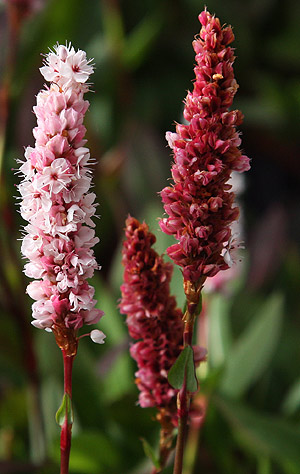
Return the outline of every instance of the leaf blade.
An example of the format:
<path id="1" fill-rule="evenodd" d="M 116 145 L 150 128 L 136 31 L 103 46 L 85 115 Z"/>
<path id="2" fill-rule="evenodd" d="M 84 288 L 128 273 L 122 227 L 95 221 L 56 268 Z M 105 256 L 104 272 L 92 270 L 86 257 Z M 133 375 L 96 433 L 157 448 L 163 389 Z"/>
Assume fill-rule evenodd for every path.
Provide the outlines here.
<path id="1" fill-rule="evenodd" d="M 180 390 L 184 384 L 185 376 L 186 378 L 186 385 L 187 391 L 191 392 L 195 392 L 198 388 L 198 384 L 195 372 L 195 368 L 193 351 L 192 347 L 188 345 L 182 351 L 169 371 L 168 376 L 168 380 L 171 386 L 176 389 Z"/>
<path id="2" fill-rule="evenodd" d="M 281 417 L 276 417 L 265 413 L 259 412 L 239 402 L 230 399 L 222 395 L 215 395 L 213 398 L 214 403 L 233 428 L 239 432 L 247 443 L 256 453 L 259 452 L 265 455 L 270 456 L 282 463 L 290 463 L 298 469 L 300 462 L 300 453 L 299 449 L 300 441 L 300 430 L 298 426 L 287 421 Z"/>
<path id="3" fill-rule="evenodd" d="M 65 419 L 67 418 L 67 423 L 68 425 L 73 424 L 73 415 L 72 402 L 70 397 L 68 393 L 64 393 L 63 399 L 61 404 L 58 410 L 57 410 L 55 418 L 58 425 L 61 426 L 65 423 Z"/>
<path id="4" fill-rule="evenodd" d="M 188 360 L 189 354 L 189 346 L 186 346 L 182 351 L 169 371 L 168 376 L 168 380 L 171 386 L 174 388 L 179 390 L 182 386 L 184 382 L 185 373 L 186 369 L 186 365 Z"/>
<path id="5" fill-rule="evenodd" d="M 157 470 L 161 469 L 161 466 L 159 460 L 155 454 L 154 450 L 145 438 L 140 438 L 142 442 L 144 451 L 146 456 L 150 459 Z"/>
<path id="6" fill-rule="evenodd" d="M 186 364 L 186 383 L 187 391 L 192 392 L 196 392 L 198 388 L 198 384 L 195 372 L 195 368 L 193 350 L 191 346 L 187 346 L 189 350 L 188 351 L 188 356 Z"/>
<path id="7" fill-rule="evenodd" d="M 273 294 L 263 305 L 257 315 L 249 324 L 229 353 L 227 362 L 221 382 L 220 388 L 222 393 L 233 398 L 237 398 L 244 394 L 250 385 L 258 379 L 265 369 L 271 359 L 279 338 L 282 319 L 283 299 L 281 295 L 277 294 Z"/>

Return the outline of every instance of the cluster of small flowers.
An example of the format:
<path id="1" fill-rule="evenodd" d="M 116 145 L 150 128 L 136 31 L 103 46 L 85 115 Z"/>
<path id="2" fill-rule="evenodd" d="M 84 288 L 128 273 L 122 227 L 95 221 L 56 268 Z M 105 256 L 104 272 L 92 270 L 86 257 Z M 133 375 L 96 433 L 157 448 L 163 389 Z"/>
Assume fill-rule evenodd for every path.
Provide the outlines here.
<path id="1" fill-rule="evenodd" d="M 194 70 L 196 77 L 192 93 L 188 93 L 185 101 L 184 114 L 187 124 L 176 124 L 176 133 L 167 132 L 166 136 L 168 143 L 174 154 L 174 163 L 172 167 L 172 174 L 174 185 L 164 188 L 161 193 L 164 208 L 168 216 L 160 221 L 161 228 L 166 234 L 174 235 L 178 242 L 167 249 L 168 254 L 175 263 L 183 268 L 184 279 L 195 283 L 201 279 L 214 276 L 221 270 L 229 268 L 232 264 L 231 252 L 237 245 L 232 237 L 231 224 L 238 218 L 239 210 L 234 205 L 234 195 L 228 182 L 233 171 L 243 172 L 250 168 L 249 160 L 238 148 L 241 142 L 236 126 L 240 125 L 243 117 L 239 110 L 228 111 L 238 87 L 234 77 L 232 64 L 234 60 L 233 48 L 227 46 L 235 39 L 231 27 L 221 27 L 220 21 L 205 10 L 199 16 L 199 20 L 202 25 L 199 38 L 193 42 L 197 64 Z"/>
<path id="2" fill-rule="evenodd" d="M 93 72 L 93 66 L 90 64 L 92 60 L 87 60 L 85 52 L 81 50 L 75 51 L 71 44 L 67 46 L 58 45 L 54 48 L 54 52 L 51 51 L 46 57 L 46 62 L 44 66 L 40 68 L 40 71 L 47 81 L 58 85 L 64 91 L 70 88 L 80 89 L 82 93 L 87 92 L 89 88 L 86 83 L 89 77 Z"/>
<path id="3" fill-rule="evenodd" d="M 131 346 L 131 356 L 136 360 L 139 369 L 136 373 L 136 383 L 140 391 L 139 402 L 142 407 L 154 406 L 160 409 L 167 410 L 171 418 L 176 416 L 176 391 L 169 384 L 167 378 L 168 373 L 182 349 L 182 333 L 183 327 L 181 310 L 177 308 L 175 298 L 170 295 L 170 281 L 172 273 L 172 265 L 163 261 L 162 257 L 158 255 L 152 247 L 156 239 L 154 235 L 150 233 L 147 225 L 129 216 L 126 222 L 125 239 L 123 247 L 124 282 L 121 287 L 122 297 L 120 307 L 121 313 L 127 315 L 127 323 L 130 336 L 139 341 Z"/>
<path id="4" fill-rule="evenodd" d="M 92 248 L 98 241 L 92 228 L 96 226 L 90 218 L 95 214 L 95 193 L 87 193 L 91 185 L 91 178 L 88 166 L 91 157 L 84 138 L 86 130 L 83 124 L 84 115 L 90 103 L 82 98 L 88 89 L 86 82 L 93 69 L 82 50 L 75 52 L 74 47 L 58 45 L 46 57 L 44 66 L 40 69 L 46 80 L 52 81 L 51 85 L 38 93 L 34 112 L 37 118 L 37 126 L 33 131 L 35 139 L 35 148 L 28 147 L 25 152 L 25 160 L 20 168 L 24 178 L 18 189 L 22 197 L 21 208 L 21 216 L 30 223 L 25 227 L 26 233 L 23 240 L 21 249 L 22 253 L 29 261 L 25 266 L 25 275 L 36 280 L 30 283 L 27 289 L 28 294 L 36 301 L 33 305 L 33 326 L 55 331 L 56 326 L 61 326 L 77 331 L 84 323 L 91 324 L 96 323 L 102 315 L 102 311 L 95 309 L 94 288 L 85 281 L 91 277 L 98 266 L 95 259 Z"/>
<path id="5" fill-rule="evenodd" d="M 243 268 L 240 250 L 244 248 L 243 241 L 243 210 L 240 204 L 239 199 L 244 190 L 245 184 L 245 179 L 243 174 L 237 172 L 233 172 L 229 181 L 229 183 L 232 187 L 232 191 L 235 193 L 236 201 L 239 206 L 239 218 L 233 222 L 231 226 L 232 238 L 232 242 L 234 242 L 234 246 L 229 252 L 226 248 L 224 255 L 224 259 L 228 262 L 229 267 L 227 270 L 219 272 L 213 277 L 206 280 L 204 286 L 204 291 L 208 293 L 214 293 L 218 292 L 228 296 L 233 288 L 232 283 L 237 280 L 240 276 Z"/>

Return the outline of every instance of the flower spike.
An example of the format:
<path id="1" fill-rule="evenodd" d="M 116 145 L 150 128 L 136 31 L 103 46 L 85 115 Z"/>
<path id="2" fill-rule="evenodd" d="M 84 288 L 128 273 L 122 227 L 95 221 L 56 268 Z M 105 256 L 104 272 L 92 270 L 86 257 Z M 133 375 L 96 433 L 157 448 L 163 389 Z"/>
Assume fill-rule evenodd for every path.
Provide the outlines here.
<path id="1" fill-rule="evenodd" d="M 104 313 L 95 308 L 94 289 L 86 282 L 98 267 L 92 248 L 98 242 L 93 229 L 95 225 L 91 219 L 95 213 L 95 194 L 90 192 L 91 180 L 90 172 L 88 167 L 90 156 L 84 137 L 86 130 L 82 123 L 90 102 L 84 100 L 84 93 L 88 90 L 87 81 L 93 69 L 83 50 L 76 51 L 70 44 L 66 46 L 58 45 L 45 58 L 45 65 L 39 70 L 51 84 L 38 93 L 34 112 L 37 118 L 37 125 L 33 131 L 35 142 L 34 148 L 28 147 L 25 152 L 25 160 L 20 168 L 24 178 L 18 189 L 22 197 L 21 208 L 21 215 L 28 223 L 22 245 L 22 253 L 29 261 L 25 266 L 25 274 L 35 280 L 28 285 L 27 292 L 36 301 L 33 305 L 33 326 L 53 331 L 58 345 L 70 355 L 75 355 L 77 347 L 77 330 L 84 324 L 95 324 Z"/>
<path id="2" fill-rule="evenodd" d="M 184 279 L 195 283 L 215 275 L 221 270 L 229 268 L 231 260 L 230 252 L 234 247 L 234 242 L 231 236 L 231 224 L 238 218 L 239 210 L 234 204 L 234 195 L 228 182 L 233 171 L 243 172 L 249 169 L 249 160 L 239 149 L 241 140 L 236 127 L 242 123 L 242 113 L 237 110 L 229 110 L 238 87 L 233 71 L 234 52 L 228 45 L 235 39 L 231 27 L 221 27 L 220 21 L 205 10 L 198 16 L 202 26 L 199 37 L 193 42 L 197 63 L 194 69 L 196 78 L 192 92 L 188 92 L 185 102 L 184 112 L 185 124 L 176 124 L 176 133 L 167 132 L 166 136 L 169 146 L 173 150 L 174 162 L 171 170 L 174 184 L 162 190 L 161 195 L 165 210 L 168 216 L 160 221 L 160 227 L 166 233 L 174 236 L 178 242 L 167 249 L 168 254 L 174 262 L 182 268 Z"/>
<path id="3" fill-rule="evenodd" d="M 152 247 L 156 239 L 145 223 L 141 223 L 132 217 L 127 218 L 125 231 L 126 237 L 123 246 L 124 282 L 121 287 L 122 295 L 120 307 L 121 313 L 127 315 L 127 323 L 130 336 L 139 341 L 132 345 L 130 351 L 132 356 L 137 362 L 139 369 L 136 374 L 136 382 L 140 391 L 139 402 L 142 407 L 155 406 L 161 408 L 169 409 L 171 417 L 176 398 L 175 392 L 169 384 L 167 378 L 168 371 L 181 351 L 182 345 L 182 311 L 176 307 L 175 297 L 171 296 L 169 286 L 172 273 L 172 264 L 164 262 Z"/>

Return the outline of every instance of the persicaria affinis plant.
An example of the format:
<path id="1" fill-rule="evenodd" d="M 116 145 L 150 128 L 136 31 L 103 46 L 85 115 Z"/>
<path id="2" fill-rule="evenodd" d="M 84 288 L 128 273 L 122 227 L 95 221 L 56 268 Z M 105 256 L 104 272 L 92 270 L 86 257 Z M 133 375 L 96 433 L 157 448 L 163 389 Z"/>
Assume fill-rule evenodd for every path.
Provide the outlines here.
<path id="1" fill-rule="evenodd" d="M 156 238 L 149 230 L 147 225 L 131 217 L 127 217 L 125 233 L 126 238 L 123 244 L 124 281 L 121 287 L 122 295 L 120 307 L 121 313 L 126 314 L 129 333 L 132 338 L 138 341 L 131 346 L 130 353 L 137 363 L 136 383 L 140 391 L 139 404 L 143 407 L 156 407 L 158 411 L 157 418 L 161 424 L 160 455 L 160 464 L 164 464 L 170 451 L 173 428 L 177 425 L 176 392 L 170 385 L 167 378 L 169 371 L 182 349 L 182 333 L 183 327 L 181 310 L 176 307 L 175 297 L 170 295 L 170 282 L 173 270 L 172 264 L 164 262 L 162 257 L 152 248 Z"/>
<path id="2" fill-rule="evenodd" d="M 78 331 L 82 326 L 97 323 L 103 314 L 101 310 L 95 308 L 94 289 L 87 281 L 98 267 L 92 248 L 98 241 L 93 229 L 95 225 L 91 219 L 95 215 L 96 206 L 95 201 L 96 195 L 89 191 L 91 184 L 91 173 L 89 169 L 90 153 L 84 138 L 86 131 L 82 121 L 90 103 L 84 99 L 84 95 L 89 89 L 87 81 L 94 68 L 86 58 L 86 53 L 80 50 L 76 51 L 71 45 L 58 45 L 45 58 L 45 64 L 40 70 L 44 77 L 51 84 L 38 93 L 34 112 L 37 118 L 37 125 L 34 129 L 35 146 L 26 148 L 25 160 L 19 169 L 25 177 L 19 187 L 22 198 L 21 207 L 21 215 L 29 223 L 26 227 L 21 249 L 23 254 L 29 261 L 25 266 L 25 274 L 35 280 L 28 285 L 27 292 L 35 301 L 32 307 L 33 313 L 33 326 L 53 332 L 58 346 L 62 349 L 65 363 L 65 395 L 62 407 L 62 436 L 61 440 L 62 458 L 61 474 L 68 473 L 68 459 L 70 447 L 71 426 L 70 411 L 72 362 L 77 350 L 78 340 Z M 104 336 L 101 331 L 93 330 L 91 336 L 95 342 L 102 343 Z"/>
<path id="3" fill-rule="evenodd" d="M 160 227 L 166 233 L 174 236 L 178 242 L 166 249 L 168 254 L 175 264 L 181 266 L 187 303 L 184 318 L 184 330 L 183 335 L 184 349 L 179 361 L 183 360 L 186 354 L 191 354 L 191 349 L 194 323 L 201 301 L 201 291 L 206 278 L 215 276 L 219 271 L 228 269 L 233 263 L 232 253 L 237 246 L 232 234 L 232 223 L 238 218 L 239 210 L 234 202 L 235 196 L 231 189 L 229 181 L 233 171 L 243 172 L 249 169 L 249 160 L 239 149 L 241 141 L 237 128 L 242 122 L 243 116 L 239 110 L 230 110 L 238 86 L 233 73 L 234 52 L 230 45 L 235 38 L 230 26 L 222 27 L 218 19 L 206 10 L 199 15 L 199 20 L 202 26 L 199 37 L 192 43 L 196 54 L 195 79 L 193 90 L 187 94 L 183 112 L 185 123 L 176 125 L 176 132 L 165 134 L 173 153 L 174 162 L 171 169 L 173 184 L 163 189 L 161 195 L 167 217 L 160 220 Z M 187 385 L 187 365 L 185 375 L 178 396 L 179 430 L 177 440 L 174 474 L 182 473 L 183 447 L 189 410 L 190 394 Z"/>

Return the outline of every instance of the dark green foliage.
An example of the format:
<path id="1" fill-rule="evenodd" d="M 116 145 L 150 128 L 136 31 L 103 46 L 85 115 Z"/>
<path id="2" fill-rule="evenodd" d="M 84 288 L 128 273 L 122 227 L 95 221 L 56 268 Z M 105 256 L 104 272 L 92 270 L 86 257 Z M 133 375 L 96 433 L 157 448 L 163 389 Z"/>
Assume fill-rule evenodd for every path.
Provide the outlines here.
<path id="1" fill-rule="evenodd" d="M 186 377 L 186 383 L 187 391 L 192 392 L 196 392 L 197 388 L 197 381 L 195 376 L 195 372 L 193 356 L 193 351 L 191 346 L 186 346 L 182 351 L 168 373 L 168 380 L 171 386 L 176 389 L 180 390 L 184 383 Z"/>

